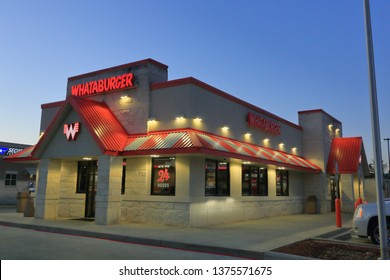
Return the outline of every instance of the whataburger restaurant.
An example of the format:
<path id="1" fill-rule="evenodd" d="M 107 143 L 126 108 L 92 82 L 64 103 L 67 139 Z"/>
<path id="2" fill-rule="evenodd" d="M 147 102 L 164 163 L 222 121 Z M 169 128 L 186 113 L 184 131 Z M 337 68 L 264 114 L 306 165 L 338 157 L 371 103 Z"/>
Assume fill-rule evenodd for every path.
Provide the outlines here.
<path id="1" fill-rule="evenodd" d="M 343 211 L 352 211 L 354 202 L 364 191 L 364 175 L 367 171 L 367 162 L 361 137 L 342 138 L 342 123 L 321 109 L 298 112 L 299 124 L 295 124 L 196 79 L 191 77 L 168 81 L 168 66 L 151 59 L 147 59 L 68 78 L 67 92 L 65 100 L 42 105 L 41 136 L 37 144 L 7 158 L 8 161 L 38 161 L 37 188 L 35 195 L 35 217 L 43 219 L 68 218 L 92 218 L 100 225 L 136 222 L 194 227 L 280 215 L 305 213 L 310 200 L 313 213 L 326 213 L 334 210 L 334 199 L 336 195 L 341 198 Z"/>

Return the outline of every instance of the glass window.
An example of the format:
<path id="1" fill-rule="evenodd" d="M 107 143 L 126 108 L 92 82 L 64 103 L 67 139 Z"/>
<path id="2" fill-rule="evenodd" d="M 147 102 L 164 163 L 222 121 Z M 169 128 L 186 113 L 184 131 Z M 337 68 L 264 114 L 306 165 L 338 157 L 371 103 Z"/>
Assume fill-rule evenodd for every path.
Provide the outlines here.
<path id="1" fill-rule="evenodd" d="M 175 195 L 175 158 L 156 158 L 152 160 L 152 186 L 151 195 Z"/>
<path id="2" fill-rule="evenodd" d="M 205 193 L 207 195 L 215 195 L 216 193 L 216 164 L 218 164 L 214 161 L 206 161 L 206 174 Z"/>
<path id="3" fill-rule="evenodd" d="M 261 168 L 253 166 L 243 165 L 242 168 L 242 196 L 268 196 L 268 185 L 267 168 Z"/>
<path id="4" fill-rule="evenodd" d="M 229 163 L 210 160 L 207 160 L 206 163 L 205 194 L 207 196 L 230 196 L 230 180 Z"/>
<path id="5" fill-rule="evenodd" d="M 286 170 L 281 170 L 277 169 L 276 172 L 276 195 L 279 196 L 288 196 L 289 194 L 289 181 L 288 171 Z"/>
<path id="6" fill-rule="evenodd" d="M 8 186 L 16 186 L 16 177 L 17 173 L 15 172 L 6 172 L 5 177 L 5 185 Z"/>

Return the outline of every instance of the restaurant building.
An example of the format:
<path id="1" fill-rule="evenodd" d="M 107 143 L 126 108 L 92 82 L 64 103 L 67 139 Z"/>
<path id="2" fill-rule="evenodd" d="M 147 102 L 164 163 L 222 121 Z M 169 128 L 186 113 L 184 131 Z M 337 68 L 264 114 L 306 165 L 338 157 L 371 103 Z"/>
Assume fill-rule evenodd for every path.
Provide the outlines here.
<path id="1" fill-rule="evenodd" d="M 8 158 L 9 161 L 39 161 L 34 217 L 46 219 L 64 218 L 94 218 L 96 224 L 111 224 L 136 222 L 195 227 L 281 215 L 305 213 L 309 197 L 315 200 L 314 213 L 326 213 L 333 210 L 335 195 L 341 198 L 343 211 L 352 211 L 355 200 L 364 194 L 364 175 L 368 171 L 362 137 L 342 138 L 342 123 L 321 109 L 298 112 L 299 124 L 295 124 L 192 77 L 168 81 L 168 66 L 151 59 L 147 59 L 68 78 L 67 90 L 65 100 L 42 105 L 41 136 L 37 144 Z"/>
<path id="2" fill-rule="evenodd" d="M 22 162 L 16 163 L 11 163 L 4 160 L 4 158 L 13 155 L 31 146 L 25 144 L 5 142 L 0 142 L 0 205 L 15 205 L 17 202 L 17 196 L 18 192 L 28 192 L 28 190 L 35 187 L 36 175 L 36 163 L 26 163 Z"/>

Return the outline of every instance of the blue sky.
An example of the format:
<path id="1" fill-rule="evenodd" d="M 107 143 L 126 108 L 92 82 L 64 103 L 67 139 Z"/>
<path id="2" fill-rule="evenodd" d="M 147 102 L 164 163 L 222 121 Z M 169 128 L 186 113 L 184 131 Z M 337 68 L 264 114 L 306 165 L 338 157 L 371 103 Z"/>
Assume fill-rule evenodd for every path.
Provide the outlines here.
<path id="1" fill-rule="evenodd" d="M 67 77 L 147 58 L 152 58 L 169 66 L 169 80 L 191 76 L 271 112 L 297 124 L 299 110 L 322 109 L 343 122 L 344 136 L 363 136 L 369 162 L 373 159 L 364 19 L 363 0 L 249 0 L 237 1 L 221 0 L 175 1 L 171 0 L 159 1 L 144 0 L 140 1 L 73 1 L 24 1 L 17 0 L 3 2 L 0 12 L 0 94 L 3 105 L 0 114 L 3 128 L 0 133 L 0 141 L 35 144 L 39 136 L 41 104 L 65 99 Z M 371 9 L 381 132 L 382 138 L 390 137 L 390 110 L 386 109 L 390 103 L 390 19 L 390 1 L 371 0 Z M 384 162 L 387 162 L 387 147 L 383 141 Z"/>

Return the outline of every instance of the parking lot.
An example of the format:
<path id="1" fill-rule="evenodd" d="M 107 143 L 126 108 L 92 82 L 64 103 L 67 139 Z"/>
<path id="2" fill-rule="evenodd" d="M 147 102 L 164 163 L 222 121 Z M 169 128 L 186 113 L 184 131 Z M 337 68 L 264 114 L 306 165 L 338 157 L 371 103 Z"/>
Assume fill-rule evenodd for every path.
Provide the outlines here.
<path id="1" fill-rule="evenodd" d="M 117 241 L 141 245 L 159 246 L 164 248 L 177 249 L 229 256 L 262 259 L 278 258 L 281 256 L 273 256 L 269 255 L 274 249 L 306 239 L 317 238 L 342 241 L 342 242 L 360 244 L 364 246 L 374 246 L 369 239 L 363 239 L 350 234 L 352 217 L 350 213 L 343 216 L 343 224 L 341 228 L 336 227 L 334 213 L 310 215 L 306 214 L 272 217 L 247 221 L 217 225 L 204 228 L 189 228 L 143 224 L 123 224 L 104 226 L 97 225 L 92 221 L 72 220 L 66 219 L 44 220 L 31 217 L 23 217 L 23 213 L 16 213 L 15 208 L 0 208 L 0 225 L 18 228 L 37 230 L 61 234 L 73 235 L 76 239 L 82 237 L 89 237 L 112 241 Z"/>

